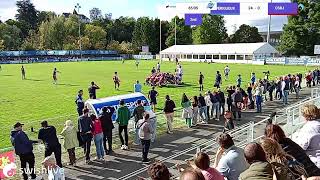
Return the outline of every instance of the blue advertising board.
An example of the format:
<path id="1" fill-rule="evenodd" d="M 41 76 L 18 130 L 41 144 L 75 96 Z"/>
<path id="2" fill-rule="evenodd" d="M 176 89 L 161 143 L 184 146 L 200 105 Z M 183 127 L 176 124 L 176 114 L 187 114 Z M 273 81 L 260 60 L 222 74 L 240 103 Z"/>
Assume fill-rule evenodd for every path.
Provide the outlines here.
<path id="1" fill-rule="evenodd" d="M 268 15 L 297 15 L 298 13 L 298 3 L 291 3 L 287 2 L 289 3 L 268 3 Z"/>
<path id="2" fill-rule="evenodd" d="M 144 104 L 145 102 L 149 105 L 150 104 L 148 99 L 141 93 L 133 93 L 131 94 L 121 95 L 98 99 L 90 99 L 85 102 L 85 106 L 89 108 L 91 112 L 98 116 L 101 114 L 103 106 L 104 107 L 110 107 L 115 109 L 114 113 L 112 116 L 112 120 L 114 121 L 117 119 L 116 112 L 119 106 L 119 102 L 120 100 L 124 100 L 126 105 L 129 109 L 132 115 L 134 108 L 135 108 L 137 104 L 135 103 L 139 100 L 141 100 Z"/>
<path id="3" fill-rule="evenodd" d="M 42 56 L 69 56 L 80 55 L 82 52 L 82 55 L 111 55 L 118 54 L 117 51 L 109 50 L 82 50 L 84 51 L 76 50 L 50 50 L 46 51 L 0 51 L 0 57 L 23 57 Z"/>
<path id="4" fill-rule="evenodd" d="M 185 14 L 185 25 L 190 26 L 197 26 L 202 24 L 202 14 Z"/>
<path id="5" fill-rule="evenodd" d="M 217 9 L 215 10 L 211 10 L 211 14 L 214 15 L 240 15 L 240 3 L 226 3 L 218 2 L 217 5 Z"/>

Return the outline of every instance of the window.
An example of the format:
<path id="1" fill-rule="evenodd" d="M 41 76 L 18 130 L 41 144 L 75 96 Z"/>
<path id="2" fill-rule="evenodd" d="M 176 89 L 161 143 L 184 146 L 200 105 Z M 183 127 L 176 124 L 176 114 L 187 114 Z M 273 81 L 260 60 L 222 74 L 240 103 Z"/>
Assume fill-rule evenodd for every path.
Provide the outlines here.
<path id="1" fill-rule="evenodd" d="M 187 59 L 192 59 L 192 55 L 187 55 Z"/>
<path id="2" fill-rule="evenodd" d="M 212 59 L 212 55 L 206 55 L 206 59 Z"/>
<path id="3" fill-rule="evenodd" d="M 230 60 L 235 60 L 235 55 L 229 55 L 228 58 Z"/>
<path id="4" fill-rule="evenodd" d="M 237 59 L 235 60 L 244 60 L 244 56 L 242 55 L 237 55 Z"/>
<path id="5" fill-rule="evenodd" d="M 252 60 L 253 56 L 251 55 L 246 55 L 245 58 L 245 60 Z"/>
<path id="6" fill-rule="evenodd" d="M 227 60 L 227 55 L 221 55 L 221 59 L 226 60 Z"/>
<path id="7" fill-rule="evenodd" d="M 205 55 L 199 55 L 199 59 L 205 59 Z"/>
<path id="8" fill-rule="evenodd" d="M 213 59 L 219 59 L 219 55 L 213 55 Z"/>
<path id="9" fill-rule="evenodd" d="M 198 59 L 198 55 L 193 55 L 193 59 Z"/>

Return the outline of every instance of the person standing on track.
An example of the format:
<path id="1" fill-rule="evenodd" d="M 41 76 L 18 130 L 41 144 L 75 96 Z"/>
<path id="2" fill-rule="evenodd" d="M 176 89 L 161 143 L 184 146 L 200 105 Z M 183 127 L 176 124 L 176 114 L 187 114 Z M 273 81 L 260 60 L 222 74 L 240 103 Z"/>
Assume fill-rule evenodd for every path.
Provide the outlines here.
<path id="1" fill-rule="evenodd" d="M 26 78 L 26 74 L 24 66 L 22 66 L 21 69 L 22 80 L 25 80 Z"/>
<path id="2" fill-rule="evenodd" d="M 114 128 L 113 122 L 112 120 L 112 116 L 115 110 L 113 107 L 103 107 L 102 109 L 102 113 L 99 118 L 101 122 L 104 137 L 103 138 L 103 144 L 105 152 L 105 154 L 109 155 L 112 154 L 113 150 L 112 149 L 112 131 Z M 107 146 L 107 141 L 108 143 L 108 149 Z"/>
<path id="3" fill-rule="evenodd" d="M 174 116 L 174 110 L 176 107 L 175 102 L 170 99 L 169 95 L 166 95 L 166 99 L 165 103 L 164 110 L 163 109 L 167 122 L 167 132 L 168 134 L 172 134 L 173 129 L 172 125 Z"/>
<path id="4" fill-rule="evenodd" d="M 200 71 L 199 80 L 199 84 L 200 88 L 199 86 L 201 92 L 202 91 L 203 91 L 204 88 L 203 84 L 204 76 Z"/>
<path id="5" fill-rule="evenodd" d="M 119 125 L 119 135 L 121 143 L 121 149 L 123 150 L 127 150 L 128 148 L 128 122 L 131 116 L 130 112 L 128 108 L 125 104 L 125 102 L 124 100 L 120 100 L 119 107 L 117 111 L 117 117 L 116 121 Z M 125 139 L 124 140 L 122 134 L 123 130 L 124 132 Z"/>
<path id="6" fill-rule="evenodd" d="M 57 79 L 58 81 L 57 77 L 57 73 L 62 73 L 56 69 L 58 68 L 54 68 L 53 75 L 53 80 L 54 82 L 52 83 L 57 84 Z"/>
<path id="7" fill-rule="evenodd" d="M 227 66 L 229 65 L 227 65 L 224 70 L 225 78 L 225 80 L 228 80 L 229 78 L 230 68 Z"/>
<path id="8" fill-rule="evenodd" d="M 115 72 L 113 77 L 114 85 L 115 89 L 118 90 L 119 90 L 120 84 L 120 79 L 117 72 Z"/>
<path id="9" fill-rule="evenodd" d="M 158 93 L 155 89 L 154 85 L 152 88 L 152 90 L 150 90 L 148 94 L 148 98 L 150 99 L 150 102 L 154 112 L 155 112 L 156 107 L 157 103 L 157 99 Z"/>
<path id="10" fill-rule="evenodd" d="M 92 85 L 88 88 L 89 96 L 90 99 L 96 99 L 96 90 L 101 88 L 92 81 L 91 84 Z"/>

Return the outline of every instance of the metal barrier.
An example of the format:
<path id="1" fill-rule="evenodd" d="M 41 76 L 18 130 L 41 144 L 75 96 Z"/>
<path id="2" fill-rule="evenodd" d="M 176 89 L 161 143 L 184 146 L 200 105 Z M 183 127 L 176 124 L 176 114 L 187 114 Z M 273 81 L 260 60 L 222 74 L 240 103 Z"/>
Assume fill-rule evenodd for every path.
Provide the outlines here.
<path id="1" fill-rule="evenodd" d="M 287 112 L 284 114 L 275 116 L 273 123 L 279 125 L 284 129 L 288 136 L 291 136 L 298 128 L 302 126 L 301 106 L 312 103 L 320 106 L 320 89 L 316 88 L 312 90 L 311 97 L 303 100 L 286 108 L 281 110 L 281 112 Z M 235 143 L 239 147 L 243 147 L 247 144 L 254 141 L 259 141 L 264 135 L 264 130 L 270 118 L 266 118 L 256 123 L 250 122 L 245 124 L 231 131 L 226 132 L 232 136 Z M 180 157 L 189 156 L 191 159 L 195 153 L 200 151 L 205 152 L 209 152 L 214 155 L 214 153 L 218 150 L 219 146 L 215 139 L 211 139 L 203 143 L 196 145 L 178 153 L 161 160 L 161 162 L 166 163 L 170 172 L 174 177 L 178 177 L 178 173 L 173 173 L 177 171 L 175 165 L 167 165 L 169 164 L 173 164 L 169 161 L 174 161 L 175 158 Z M 143 176 L 142 174 L 147 171 L 147 167 L 145 167 L 120 178 L 118 179 L 122 180 L 133 179 L 137 176 Z M 215 159 L 213 157 L 211 160 Z M 191 155 L 187 153 L 191 153 Z"/>

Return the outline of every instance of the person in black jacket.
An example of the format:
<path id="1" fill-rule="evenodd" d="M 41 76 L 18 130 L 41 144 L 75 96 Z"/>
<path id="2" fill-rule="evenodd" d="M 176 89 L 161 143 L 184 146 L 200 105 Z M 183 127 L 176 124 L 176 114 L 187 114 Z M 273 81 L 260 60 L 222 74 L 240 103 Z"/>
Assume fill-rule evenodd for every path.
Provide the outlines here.
<path id="1" fill-rule="evenodd" d="M 172 134 L 173 129 L 172 125 L 174 114 L 174 110 L 176 107 L 175 102 L 170 99 L 169 95 L 166 95 L 166 99 L 164 108 L 163 112 L 164 111 L 167 121 L 167 132 L 168 134 Z"/>
<path id="2" fill-rule="evenodd" d="M 78 129 L 80 133 L 81 138 L 84 144 L 85 145 L 83 145 L 86 162 L 88 165 L 91 161 L 90 160 L 90 155 L 91 141 L 93 137 L 92 132 L 93 128 L 92 121 L 89 115 L 89 109 L 85 108 L 84 110 L 83 108 L 83 115 L 79 117 L 78 122 Z"/>
<path id="3" fill-rule="evenodd" d="M 107 155 L 111 154 L 113 152 L 112 147 L 112 131 L 114 128 L 113 122 L 112 120 L 112 116 L 115 111 L 116 110 L 112 107 L 103 107 L 102 109 L 102 113 L 99 118 L 100 119 L 103 132 L 104 137 L 103 138 L 103 143 L 104 149 Z M 107 149 L 106 143 L 108 140 L 108 147 Z"/>
<path id="4" fill-rule="evenodd" d="M 76 98 L 75 102 L 77 106 L 77 111 L 79 116 L 81 116 L 83 112 L 84 106 L 83 96 L 82 98 L 83 94 L 83 90 L 79 90 L 78 93 L 77 97 Z"/>
<path id="5" fill-rule="evenodd" d="M 30 140 L 29 139 L 26 133 L 22 130 L 22 126 L 25 125 L 18 122 L 14 125 L 14 130 L 11 131 L 11 140 L 13 147 L 14 145 L 15 152 L 19 157 L 21 162 L 21 166 L 23 174 L 22 175 L 24 180 L 28 180 L 28 175 L 25 171 L 31 172 L 31 179 L 36 179 L 35 170 L 34 172 L 35 161 L 35 157 L 33 153 L 33 145 L 31 145 L 35 142 Z M 28 170 L 27 167 L 27 163 L 28 165 Z"/>
<path id="6" fill-rule="evenodd" d="M 220 109 L 221 115 L 224 115 L 225 111 L 225 97 L 224 92 L 222 92 L 219 88 L 218 90 L 218 94 L 220 105 Z"/>
<path id="7" fill-rule="evenodd" d="M 208 123 L 208 119 L 209 119 L 207 111 L 207 107 L 205 101 L 204 96 L 201 95 L 203 94 L 199 94 L 198 100 L 199 102 L 199 116 L 201 117 L 202 121 L 202 123 Z M 204 118 L 203 116 L 204 113 Z"/>
<path id="8" fill-rule="evenodd" d="M 51 156 L 52 153 L 54 153 L 57 164 L 60 168 L 62 168 L 61 155 L 61 145 L 58 140 L 56 130 L 57 129 L 53 126 L 49 126 L 47 121 L 42 121 L 41 124 L 42 128 L 40 129 L 38 133 L 38 137 L 39 141 L 44 143 L 45 145 L 45 157 Z"/>
<path id="9" fill-rule="evenodd" d="M 285 152 L 290 155 L 294 157 L 299 163 L 303 164 L 304 168 L 309 176 L 309 177 L 314 176 L 320 176 L 320 170 L 310 159 L 303 149 L 297 144 L 289 138 L 286 137 L 284 132 L 281 128 L 280 126 L 272 124 L 268 124 L 265 130 L 265 136 L 272 139 L 276 140 L 282 147 Z"/>

